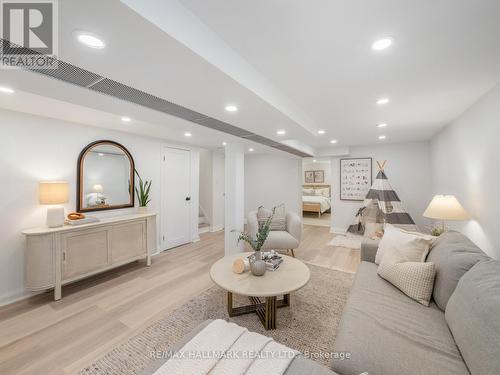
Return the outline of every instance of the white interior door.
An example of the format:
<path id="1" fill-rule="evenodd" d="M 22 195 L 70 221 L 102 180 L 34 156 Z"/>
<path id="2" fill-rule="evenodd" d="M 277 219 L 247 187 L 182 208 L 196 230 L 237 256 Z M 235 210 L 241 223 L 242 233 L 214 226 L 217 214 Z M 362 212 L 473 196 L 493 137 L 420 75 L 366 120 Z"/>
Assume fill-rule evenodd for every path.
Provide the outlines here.
<path id="1" fill-rule="evenodd" d="M 191 220 L 190 216 L 191 208 L 190 184 L 191 180 L 191 156 L 190 151 L 181 149 L 164 147 L 163 170 L 163 201 L 162 224 L 163 242 L 166 249 L 174 247 L 190 242 L 191 238 L 190 234 Z"/>

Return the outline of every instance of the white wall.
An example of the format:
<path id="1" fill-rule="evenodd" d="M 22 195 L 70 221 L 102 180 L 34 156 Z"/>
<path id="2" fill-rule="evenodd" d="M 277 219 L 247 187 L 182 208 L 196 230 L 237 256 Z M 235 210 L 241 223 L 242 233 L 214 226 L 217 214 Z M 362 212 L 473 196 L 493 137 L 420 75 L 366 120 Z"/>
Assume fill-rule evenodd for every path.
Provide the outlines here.
<path id="1" fill-rule="evenodd" d="M 250 211 L 255 210 L 262 205 L 269 208 L 285 202 L 286 210 L 301 214 L 301 204 L 302 164 L 301 160 L 292 156 L 278 155 L 247 155 L 245 157 L 245 216 Z"/>
<path id="2" fill-rule="evenodd" d="M 67 212 L 76 210 L 76 183 L 77 159 L 80 152 L 87 144 L 100 139 L 109 139 L 119 142 L 130 151 L 135 161 L 136 167 L 143 179 L 153 180 L 151 210 L 160 212 L 161 162 L 161 151 L 164 141 L 115 131 L 83 126 L 73 123 L 15 112 L 0 110 L 0 123 L 2 135 L 0 139 L 0 189 L 1 197 L 0 209 L 0 305 L 26 295 L 23 285 L 23 269 L 24 239 L 20 231 L 28 228 L 45 225 L 46 206 L 40 206 L 38 202 L 38 181 L 43 180 L 67 180 L 70 184 L 70 202 L 64 206 Z M 136 210 L 132 208 L 91 214 L 99 217 L 124 215 Z M 198 201 L 197 180 L 192 185 L 197 187 L 192 196 Z"/>
<path id="3" fill-rule="evenodd" d="M 211 230 L 214 231 L 220 230 L 224 228 L 225 197 L 225 158 L 223 153 L 219 152 L 212 152 L 212 209 Z"/>
<path id="4" fill-rule="evenodd" d="M 305 184 L 305 178 L 304 171 L 324 170 L 324 184 L 331 185 L 333 182 L 331 165 L 331 161 L 319 161 L 319 160 L 315 163 L 308 159 L 304 159 L 302 166 L 302 183 Z"/>
<path id="5" fill-rule="evenodd" d="M 464 222 L 447 222 L 449 226 L 461 231 L 492 257 L 500 259 L 500 232 L 499 228 L 500 190 L 500 158 L 499 154 L 500 118 L 500 84 L 482 98 L 459 118 L 438 134 L 431 143 L 433 190 L 434 194 L 454 194 L 471 216 L 472 220 Z"/>
<path id="6" fill-rule="evenodd" d="M 432 223 L 427 219 L 423 218 L 422 214 L 432 197 L 430 158 L 430 147 L 429 142 L 416 142 L 412 143 L 390 144 L 351 147 L 349 156 L 344 157 L 373 157 L 373 179 L 375 179 L 378 169 L 376 161 L 388 160 L 385 170 L 391 185 L 418 226 L 423 230 Z M 362 202 L 340 201 L 340 187 L 337 183 L 332 186 L 332 230 L 339 233 L 343 233 L 351 223 L 357 210 L 361 207 Z M 340 172 L 339 168 L 340 158 L 333 158 L 332 163 L 332 174 L 334 181 L 340 181 Z"/>

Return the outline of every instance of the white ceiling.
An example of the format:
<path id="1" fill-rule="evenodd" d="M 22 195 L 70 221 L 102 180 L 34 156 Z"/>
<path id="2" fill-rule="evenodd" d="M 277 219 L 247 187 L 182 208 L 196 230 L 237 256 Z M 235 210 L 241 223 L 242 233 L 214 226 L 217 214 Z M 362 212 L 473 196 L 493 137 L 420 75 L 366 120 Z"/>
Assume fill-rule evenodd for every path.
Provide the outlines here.
<path id="1" fill-rule="evenodd" d="M 59 1 L 59 56 L 62 60 L 269 138 L 299 147 L 312 146 L 323 155 L 352 145 L 376 143 L 381 132 L 374 124 L 383 121 L 388 123 L 386 143 L 426 139 L 457 116 L 500 80 L 500 1 L 443 0 L 437 1 L 383 0 L 369 2 L 360 0 L 272 0 L 233 1 L 211 0 L 107 0 Z M 0 69 L 0 84 L 14 86 L 18 97 L 0 101 L 0 107 L 25 111 L 65 119 L 97 126 L 109 127 L 214 148 L 230 136 L 176 118 L 29 72 Z M 92 50 L 77 43 L 71 32 L 77 29 L 91 31 L 104 39 L 108 47 L 102 50 Z M 373 39 L 388 35 L 394 38 L 394 45 L 390 50 L 375 54 L 370 48 Z M 381 109 L 374 103 L 379 96 L 389 96 L 392 102 Z M 129 128 L 118 120 L 122 114 L 135 119 Z M 234 103 L 241 109 L 236 113 L 226 113 L 223 107 Z M 276 129 L 287 129 L 287 136 L 276 136 Z M 323 137 L 315 134 L 320 127 L 328 131 Z M 182 138 L 185 131 L 193 132 L 193 139 Z M 339 141 L 334 148 L 328 143 L 333 137 Z M 257 151 L 267 152 L 269 148 L 257 145 Z"/>
<path id="2" fill-rule="evenodd" d="M 232 0 L 179 0 L 186 6 L 234 50 L 295 102 L 320 126 L 328 130 L 327 140 L 335 137 L 340 143 L 350 145 L 376 142 L 380 131 L 374 125 L 386 121 L 390 126 L 383 131 L 388 141 L 395 142 L 429 138 L 442 126 L 453 120 L 500 80 L 500 1 L 496 0 L 420 0 L 310 0 Z M 394 41 L 393 47 L 386 51 L 374 52 L 370 47 L 373 40 L 390 35 Z M 375 104 L 378 97 L 390 96 L 391 104 L 381 108 Z M 327 143 L 316 138 L 315 146 Z"/>

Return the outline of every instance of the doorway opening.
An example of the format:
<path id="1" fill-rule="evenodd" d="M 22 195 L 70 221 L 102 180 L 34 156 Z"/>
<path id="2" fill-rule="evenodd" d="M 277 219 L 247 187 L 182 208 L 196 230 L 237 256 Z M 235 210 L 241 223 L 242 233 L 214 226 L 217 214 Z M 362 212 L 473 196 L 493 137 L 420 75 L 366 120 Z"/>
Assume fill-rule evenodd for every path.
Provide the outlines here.
<path id="1" fill-rule="evenodd" d="M 200 149 L 199 199 L 198 220 L 198 227 L 199 233 L 214 232 L 224 229 L 224 204 L 225 160 L 224 153 L 220 150 L 214 150 Z"/>
<path id="2" fill-rule="evenodd" d="M 330 227 L 332 210 L 332 175 L 331 162 L 329 159 L 310 158 L 303 159 L 302 168 L 302 209 L 303 223 L 307 225 L 313 225 Z"/>

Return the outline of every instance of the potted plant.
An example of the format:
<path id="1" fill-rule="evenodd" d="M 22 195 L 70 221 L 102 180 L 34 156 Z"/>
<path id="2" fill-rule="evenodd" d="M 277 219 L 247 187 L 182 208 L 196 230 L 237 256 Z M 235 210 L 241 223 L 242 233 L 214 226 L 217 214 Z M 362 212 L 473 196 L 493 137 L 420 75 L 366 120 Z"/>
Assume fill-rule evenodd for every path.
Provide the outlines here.
<path id="1" fill-rule="evenodd" d="M 253 275 L 257 276 L 261 276 L 265 274 L 266 270 L 266 263 L 262 259 L 261 249 L 267 238 L 269 234 L 271 222 L 275 211 L 275 207 L 274 207 L 271 214 L 266 221 L 258 224 L 258 229 L 254 239 L 248 233 L 244 232 L 239 234 L 237 241 L 239 244 L 241 240 L 242 241 L 246 242 L 251 246 L 254 251 L 253 255 L 249 261 L 250 265 L 250 269 Z"/>
<path id="2" fill-rule="evenodd" d="M 138 208 L 139 213 L 146 213 L 147 211 L 147 206 L 151 200 L 150 197 L 150 190 L 152 182 L 153 181 L 143 181 L 137 170 L 134 170 L 135 173 L 139 180 L 138 186 L 134 187 L 137 195 L 139 206 L 139 210 Z"/>

